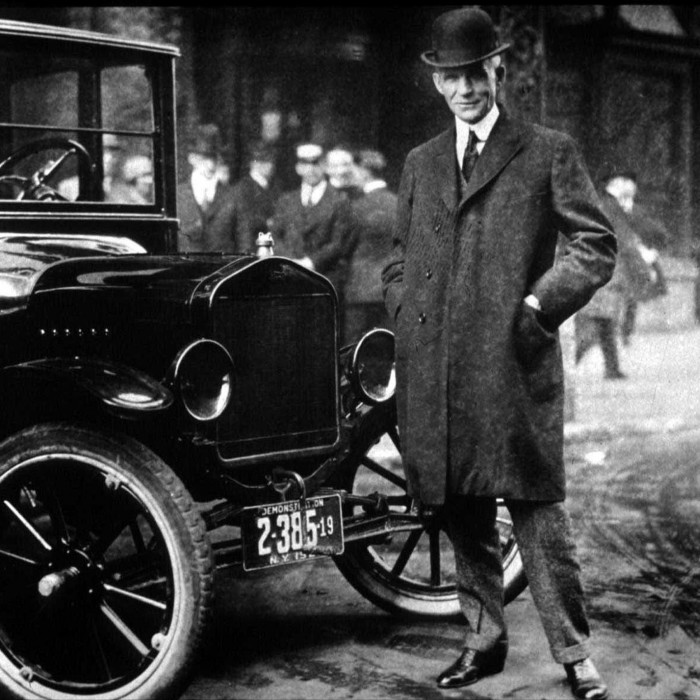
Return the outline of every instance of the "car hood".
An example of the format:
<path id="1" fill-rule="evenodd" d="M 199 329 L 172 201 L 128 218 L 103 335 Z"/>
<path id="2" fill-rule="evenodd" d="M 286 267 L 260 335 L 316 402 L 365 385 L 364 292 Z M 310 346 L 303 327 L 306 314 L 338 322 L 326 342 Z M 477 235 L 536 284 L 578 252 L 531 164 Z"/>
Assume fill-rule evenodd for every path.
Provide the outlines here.
<path id="1" fill-rule="evenodd" d="M 25 305 L 32 295 L 63 289 L 143 289 L 158 290 L 159 295 L 174 299 L 187 299 L 198 284 L 223 269 L 232 271 L 244 261 L 249 264 L 251 257 L 208 255 L 148 255 L 140 245 L 127 238 L 109 237 L 38 235 L 5 235 L 0 237 L 0 309 L 10 309 Z"/>

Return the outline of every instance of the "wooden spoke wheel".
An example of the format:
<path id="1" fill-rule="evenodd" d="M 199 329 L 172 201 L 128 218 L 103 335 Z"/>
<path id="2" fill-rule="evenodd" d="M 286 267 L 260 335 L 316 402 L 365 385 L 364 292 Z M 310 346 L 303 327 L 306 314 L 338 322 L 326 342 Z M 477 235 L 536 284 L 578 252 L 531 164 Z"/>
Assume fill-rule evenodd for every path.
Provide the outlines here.
<path id="1" fill-rule="evenodd" d="M 159 458 L 132 439 L 56 423 L 25 430 L 0 445 L 0 689 L 4 697 L 42 699 L 175 697 L 186 677 L 202 632 L 212 589 L 212 561 L 203 523 L 181 482 Z"/>
<path id="2" fill-rule="evenodd" d="M 357 495 L 366 496 L 376 493 L 385 494 L 389 510 L 414 520 L 415 528 L 346 544 L 345 554 L 336 558 L 336 563 L 345 578 L 364 596 L 387 611 L 421 617 L 448 617 L 460 613 L 456 589 L 454 557 L 451 544 L 444 530 L 437 528 L 426 531 L 419 522 L 412 500 L 407 493 L 400 452 L 400 441 L 393 405 L 374 408 L 366 414 L 359 428 L 358 445 L 345 464 L 340 486 Z M 501 535 L 504 575 L 505 600 L 510 603 L 527 585 L 509 513 L 503 505 L 498 506 L 498 525 Z M 360 505 L 346 506 L 345 518 L 360 519 L 366 507 Z"/>

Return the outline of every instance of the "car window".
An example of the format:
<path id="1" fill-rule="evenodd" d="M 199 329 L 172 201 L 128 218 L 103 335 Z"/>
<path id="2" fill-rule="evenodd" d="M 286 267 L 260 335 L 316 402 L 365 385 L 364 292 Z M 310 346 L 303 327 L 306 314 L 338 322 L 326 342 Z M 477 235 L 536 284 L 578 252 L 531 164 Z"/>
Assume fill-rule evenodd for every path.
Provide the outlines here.
<path id="1" fill-rule="evenodd" d="M 153 163 L 155 127 L 151 81 L 147 65 L 103 62 L 83 56 L 49 56 L 19 48 L 0 50 L 0 199 L 49 203 L 62 202 L 150 206 L 155 204 Z"/>

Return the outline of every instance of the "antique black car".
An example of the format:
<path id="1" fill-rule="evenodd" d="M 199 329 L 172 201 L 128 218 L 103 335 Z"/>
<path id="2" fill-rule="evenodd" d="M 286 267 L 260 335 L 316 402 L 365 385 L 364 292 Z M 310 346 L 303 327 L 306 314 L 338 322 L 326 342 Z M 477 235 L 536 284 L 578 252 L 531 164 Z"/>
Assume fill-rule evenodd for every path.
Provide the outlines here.
<path id="1" fill-rule="evenodd" d="M 177 49 L 43 26 L 6 22 L 0 24 L 0 465 L 0 694 L 17 698 L 172 698 L 186 681 L 211 608 L 214 566 L 236 565 L 248 571 L 333 555 L 343 575 L 364 595 L 389 611 L 420 615 L 453 615 L 459 610 L 444 535 L 436 526 L 427 533 L 417 518 L 401 469 L 394 403 L 393 337 L 388 330 L 373 330 L 350 347 L 338 348 L 337 294 L 326 278 L 273 253 L 267 244 L 247 255 L 178 254 L 175 197 L 174 70 Z M 502 521 L 507 595 L 513 598 L 525 585 L 506 513 Z M 140 158 L 142 182 L 123 182 L 114 162 Z"/>

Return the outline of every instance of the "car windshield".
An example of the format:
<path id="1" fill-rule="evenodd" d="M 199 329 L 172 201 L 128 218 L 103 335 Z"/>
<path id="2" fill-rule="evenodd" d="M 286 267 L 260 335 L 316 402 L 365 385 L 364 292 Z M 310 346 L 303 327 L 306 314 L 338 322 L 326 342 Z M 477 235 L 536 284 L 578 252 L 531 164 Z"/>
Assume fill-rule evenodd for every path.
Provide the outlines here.
<path id="1" fill-rule="evenodd" d="M 80 202 L 140 206 L 154 205 L 153 173 L 155 133 L 151 79 L 147 65 L 115 59 L 109 54 L 98 58 L 86 51 L 41 52 L 29 42 L 9 42 L 0 52 L 0 200 L 10 200 L 40 202 Z"/>

